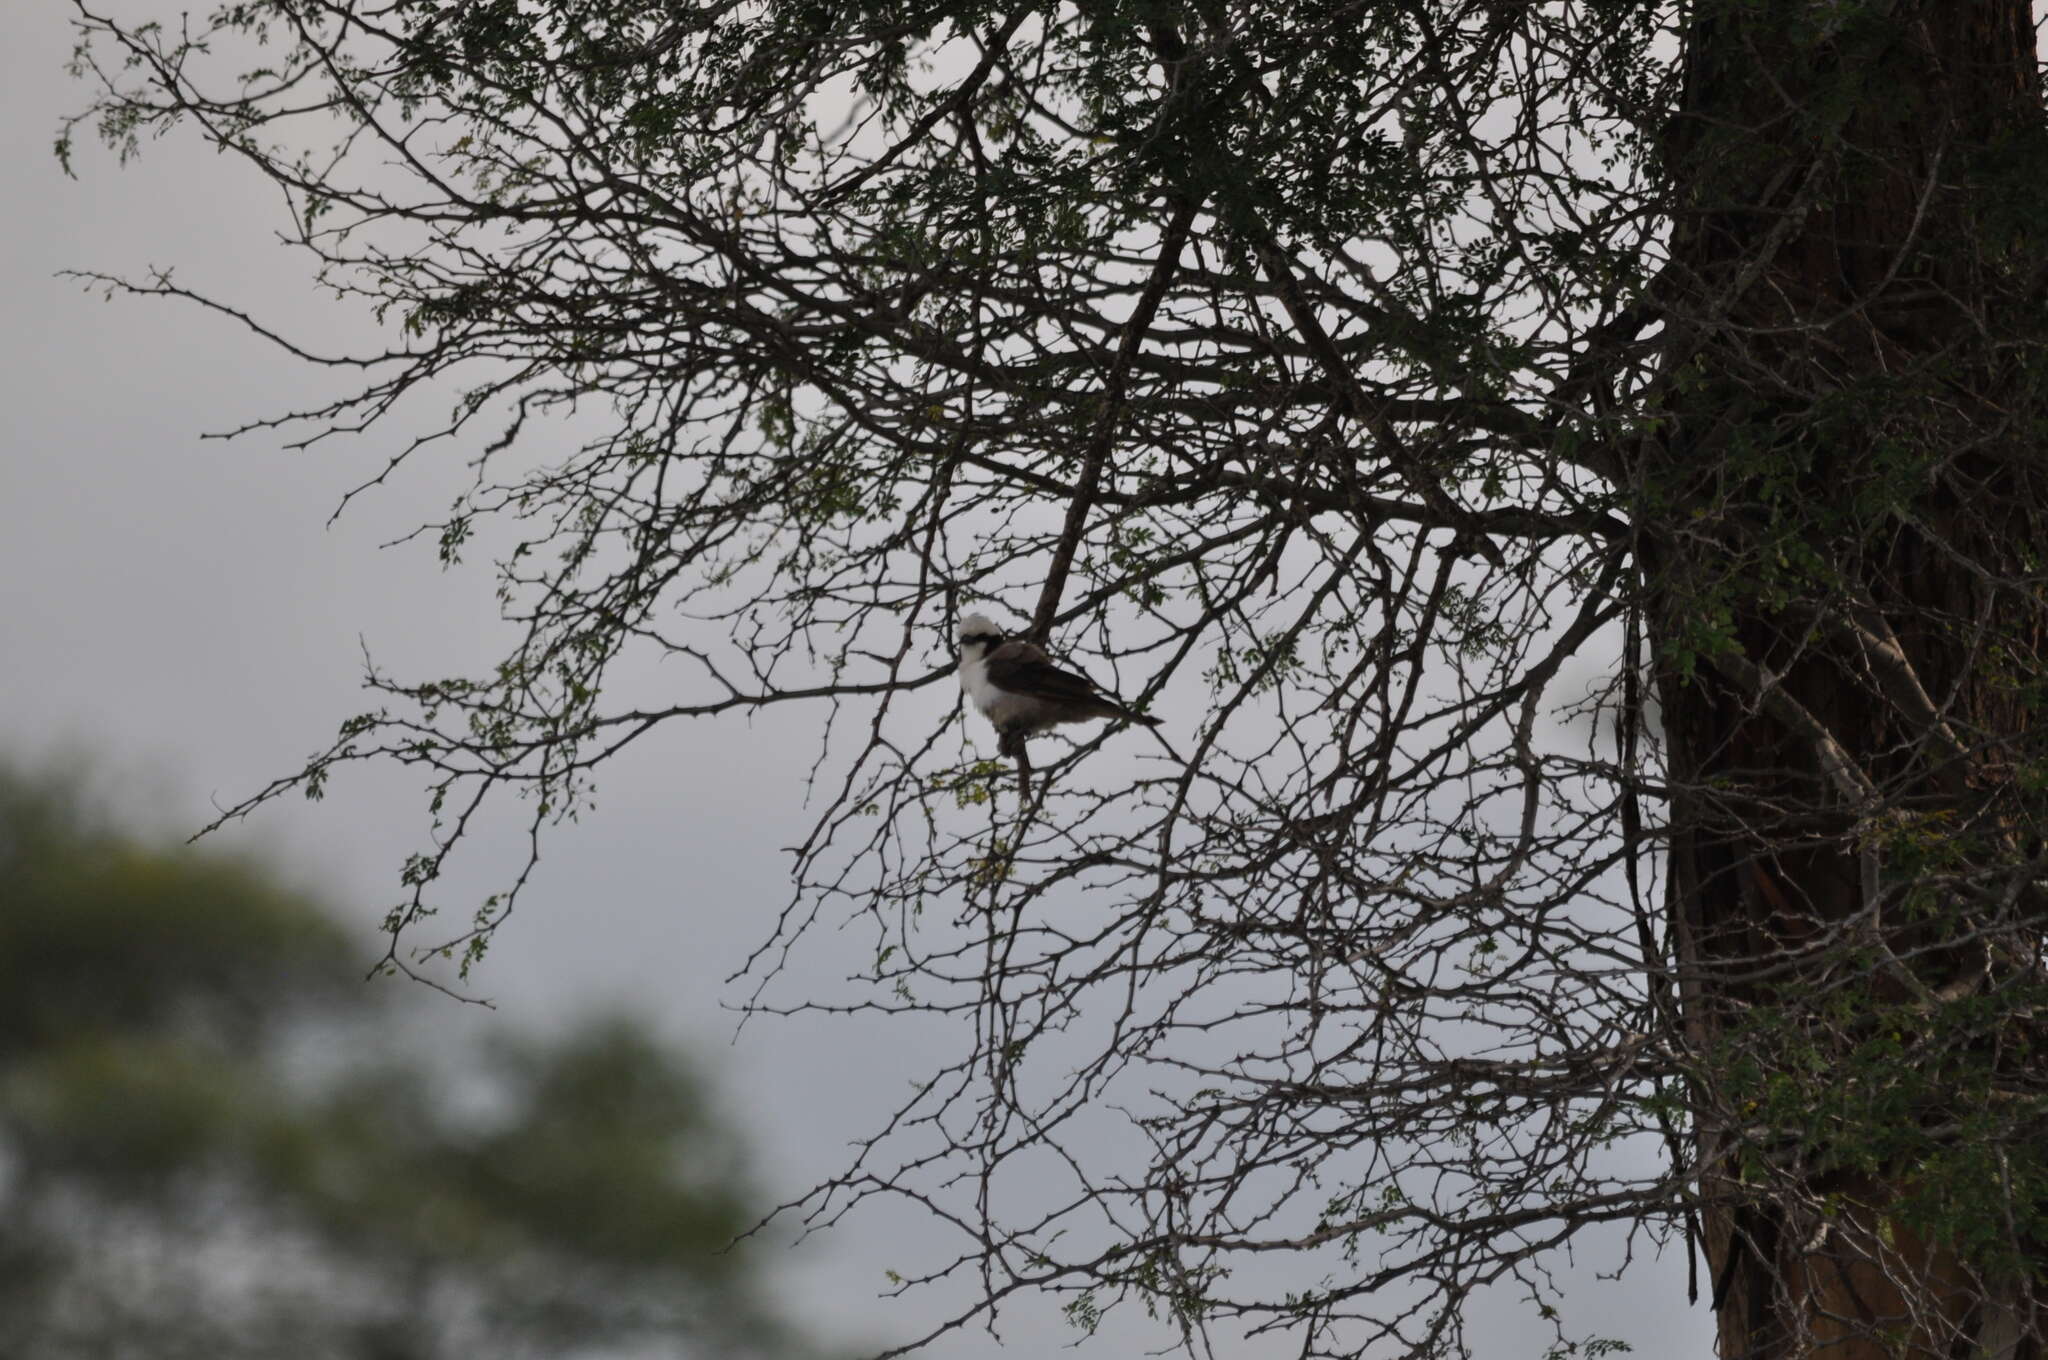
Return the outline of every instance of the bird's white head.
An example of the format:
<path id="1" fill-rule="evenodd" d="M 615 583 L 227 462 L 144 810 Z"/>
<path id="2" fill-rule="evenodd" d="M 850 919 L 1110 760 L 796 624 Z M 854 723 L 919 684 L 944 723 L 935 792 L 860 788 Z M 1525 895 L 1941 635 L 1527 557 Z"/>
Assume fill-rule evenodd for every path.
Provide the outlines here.
<path id="1" fill-rule="evenodd" d="M 978 613 L 972 613 L 962 617 L 959 622 L 958 641 L 963 658 L 977 660 L 984 657 L 1004 640 L 1004 635 L 1000 627 L 987 617 Z"/>

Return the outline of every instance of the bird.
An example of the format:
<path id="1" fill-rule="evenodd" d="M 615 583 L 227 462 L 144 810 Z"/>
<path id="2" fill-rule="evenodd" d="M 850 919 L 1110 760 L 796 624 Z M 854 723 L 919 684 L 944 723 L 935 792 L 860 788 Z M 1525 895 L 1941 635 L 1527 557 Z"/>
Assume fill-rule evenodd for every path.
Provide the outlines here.
<path id="1" fill-rule="evenodd" d="M 1003 631 L 988 617 L 974 612 L 959 620 L 959 676 L 963 692 L 998 731 L 998 752 L 1023 758 L 1026 738 L 1057 725 L 1112 717 L 1153 727 L 1160 720 L 1134 711 L 1085 676 L 1058 668 L 1042 648 L 1022 638 L 1006 640 Z"/>

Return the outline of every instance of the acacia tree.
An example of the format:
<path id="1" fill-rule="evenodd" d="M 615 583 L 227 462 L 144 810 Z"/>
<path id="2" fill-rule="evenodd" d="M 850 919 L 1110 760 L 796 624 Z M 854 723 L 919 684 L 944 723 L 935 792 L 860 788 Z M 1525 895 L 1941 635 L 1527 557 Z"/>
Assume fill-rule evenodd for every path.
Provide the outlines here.
<path id="1" fill-rule="evenodd" d="M 476 484 L 426 529 L 449 561 L 488 543 L 519 645 L 478 676 L 425 683 L 372 671 L 378 706 L 233 815 L 369 759 L 407 762 L 427 778 L 436 836 L 407 866 L 389 962 L 482 954 L 518 883 L 447 935 L 423 937 L 437 879 L 481 807 L 524 792 L 536 832 L 579 808 L 606 757 L 674 721 L 805 704 L 829 714 L 790 905 L 748 969 L 755 1008 L 919 1010 L 957 1017 L 965 1046 L 802 1212 L 829 1221 L 870 1196 L 910 1197 L 962 1229 L 962 1255 L 917 1278 L 970 1277 L 976 1314 L 1023 1290 L 1060 1292 L 1080 1325 L 1135 1297 L 1203 1344 L 1221 1329 L 1290 1330 L 1303 1356 L 1454 1352 L 1469 1294 L 1514 1279 L 1551 1309 L 1550 1253 L 1609 1224 L 1612 1241 L 1685 1239 L 1731 1356 L 2038 1355 L 2047 1172 L 2039 1059 L 2042 699 L 2040 201 L 2048 179 L 2030 12 L 2015 0 L 1843 0 L 1833 5 L 1131 1 L 247 0 L 176 28 L 103 17 L 80 0 L 90 127 L 125 153 L 173 124 L 190 127 L 276 184 L 323 285 L 385 320 L 388 350 L 331 355 L 165 276 L 100 284 L 208 305 L 360 380 L 325 407 L 255 421 L 305 444 L 412 420 L 387 472 L 448 447 L 475 461 Z M 1037 754 L 1038 781 L 1016 793 L 948 684 L 951 619 L 992 605 L 1168 719 L 1163 740 L 1113 732 Z M 774 984 L 813 926 L 871 923 L 870 975 L 844 995 L 784 995 Z M 637 699 L 647 656 L 669 658 L 660 699 Z"/>

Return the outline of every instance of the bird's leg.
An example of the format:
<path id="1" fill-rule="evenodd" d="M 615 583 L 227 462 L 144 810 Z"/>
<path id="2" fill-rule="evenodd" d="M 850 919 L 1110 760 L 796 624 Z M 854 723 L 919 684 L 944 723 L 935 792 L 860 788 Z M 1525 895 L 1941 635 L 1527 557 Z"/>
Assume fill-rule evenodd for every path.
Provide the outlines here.
<path id="1" fill-rule="evenodd" d="M 1026 732 L 1017 727 L 999 729 L 998 754 L 1014 757 L 1017 763 L 1019 785 L 1022 798 L 1028 802 L 1030 795 L 1030 766 L 1026 744 Z"/>

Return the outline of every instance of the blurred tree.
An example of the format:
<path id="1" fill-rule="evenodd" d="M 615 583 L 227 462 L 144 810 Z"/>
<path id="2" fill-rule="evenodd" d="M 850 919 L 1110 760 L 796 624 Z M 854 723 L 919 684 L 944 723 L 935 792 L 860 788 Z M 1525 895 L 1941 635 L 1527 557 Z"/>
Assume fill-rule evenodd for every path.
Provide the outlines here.
<path id="1" fill-rule="evenodd" d="M 750 1222 L 739 1146 L 685 1062 L 626 1019 L 592 1023 L 559 1040 L 497 1039 L 460 1071 L 433 1071 L 393 1051 L 395 1015 L 351 975 L 338 929 L 305 898 L 253 863 L 140 844 L 95 817 L 69 790 L 0 772 L 0 1338 L 11 1358 L 300 1356 L 376 1360 L 585 1354 L 741 1356 L 802 1353 L 765 1307 L 749 1250 L 725 1248 Z"/>

